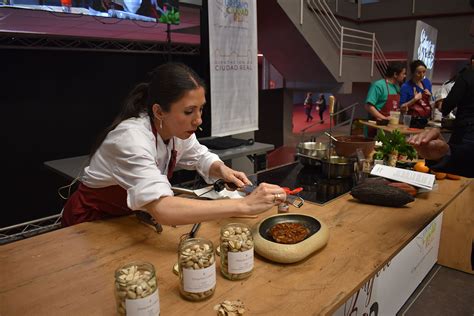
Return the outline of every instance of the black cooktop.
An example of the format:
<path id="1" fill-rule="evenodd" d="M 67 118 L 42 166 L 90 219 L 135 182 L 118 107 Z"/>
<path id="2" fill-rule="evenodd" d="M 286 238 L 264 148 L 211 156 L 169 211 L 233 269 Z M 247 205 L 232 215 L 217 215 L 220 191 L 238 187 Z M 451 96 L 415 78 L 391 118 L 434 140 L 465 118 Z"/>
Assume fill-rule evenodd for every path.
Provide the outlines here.
<path id="1" fill-rule="evenodd" d="M 256 173 L 257 183 L 266 182 L 293 189 L 301 186 L 304 189 L 299 194 L 304 200 L 319 204 L 324 204 L 350 191 L 355 184 L 355 181 L 352 177 L 339 179 L 328 179 L 326 175 L 322 175 L 321 166 L 305 166 L 298 162 L 290 164 Z M 251 180 L 255 183 L 255 179 Z"/>

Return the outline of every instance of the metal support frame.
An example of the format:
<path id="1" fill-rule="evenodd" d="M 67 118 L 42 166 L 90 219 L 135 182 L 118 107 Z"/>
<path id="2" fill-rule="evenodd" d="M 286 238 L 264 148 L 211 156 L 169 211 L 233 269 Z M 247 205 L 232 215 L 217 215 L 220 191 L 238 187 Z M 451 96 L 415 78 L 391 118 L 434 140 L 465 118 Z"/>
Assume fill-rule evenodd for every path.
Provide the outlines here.
<path id="1" fill-rule="evenodd" d="M 304 12 L 303 9 L 304 11 L 303 5 L 304 7 L 304 0 L 300 0 L 300 25 L 303 25 L 303 16 Z"/>
<path id="2" fill-rule="evenodd" d="M 44 233 L 61 228 L 61 224 L 62 212 L 61 213 L 54 215 L 34 220 L 3 228 L 0 229 L 0 245 L 27 238 Z"/>
<path id="3" fill-rule="evenodd" d="M 164 54 L 200 55 L 200 46 L 196 45 L 182 44 L 178 43 L 133 41 L 102 39 L 94 39 L 71 37 L 41 36 L 37 36 L 29 34 L 0 33 L 0 48 L 7 49 L 30 49 L 61 50 L 88 51 L 114 52 L 131 53 Z"/>

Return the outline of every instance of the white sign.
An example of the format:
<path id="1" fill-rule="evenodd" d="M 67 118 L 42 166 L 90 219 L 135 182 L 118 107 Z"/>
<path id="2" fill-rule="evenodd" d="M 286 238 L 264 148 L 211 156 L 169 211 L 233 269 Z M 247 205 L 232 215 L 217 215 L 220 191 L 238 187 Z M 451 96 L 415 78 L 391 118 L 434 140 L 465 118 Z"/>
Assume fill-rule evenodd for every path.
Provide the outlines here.
<path id="1" fill-rule="evenodd" d="M 360 316 L 395 315 L 415 290 L 437 261 L 442 221 L 442 212 L 428 225 L 404 248 L 385 266 L 360 289 L 342 306 L 336 311 L 335 316 Z"/>
<path id="2" fill-rule="evenodd" d="M 417 59 L 422 61 L 426 64 L 427 68 L 426 77 L 431 80 L 432 77 L 434 64 L 436 47 L 437 35 L 438 32 L 437 29 L 421 21 L 417 21 L 414 47 L 413 56 L 413 60 Z"/>
<path id="3" fill-rule="evenodd" d="M 371 175 L 381 176 L 385 178 L 410 184 L 417 187 L 423 188 L 432 191 L 435 179 L 435 175 L 432 174 L 419 172 L 405 169 L 388 166 L 379 164 L 376 164 L 371 171 Z"/>
<path id="4" fill-rule="evenodd" d="M 209 2 L 208 8 L 209 14 L 209 39 L 210 61 L 211 103 L 212 136 L 223 136 L 258 130 L 258 80 L 256 0 L 216 0 Z"/>

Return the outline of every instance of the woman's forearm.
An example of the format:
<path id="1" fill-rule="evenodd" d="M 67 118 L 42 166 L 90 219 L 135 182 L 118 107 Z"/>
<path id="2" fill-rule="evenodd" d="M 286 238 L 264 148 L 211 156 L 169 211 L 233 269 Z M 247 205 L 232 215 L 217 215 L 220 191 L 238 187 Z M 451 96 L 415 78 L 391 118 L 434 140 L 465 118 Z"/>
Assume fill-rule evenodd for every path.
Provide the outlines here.
<path id="1" fill-rule="evenodd" d="M 190 224 L 245 214 L 246 210 L 245 203 L 243 203 L 243 199 L 232 199 L 214 200 L 210 201 L 206 200 L 190 199 L 171 196 L 168 196 L 152 202 L 145 206 L 145 208 L 155 219 L 158 223 L 165 225 L 177 225 Z"/>
<path id="2" fill-rule="evenodd" d="M 412 98 L 412 99 L 406 102 L 401 105 L 401 108 L 406 107 L 407 109 L 411 107 L 412 105 L 416 103 L 417 100 L 414 98 Z"/>
<path id="3" fill-rule="evenodd" d="M 225 167 L 225 164 L 221 161 L 215 161 L 211 166 L 209 169 L 209 175 L 210 177 L 215 179 L 219 179 L 223 177 L 222 170 L 223 167 Z"/>
<path id="4" fill-rule="evenodd" d="M 386 117 L 377 110 L 374 106 L 370 104 L 366 104 L 365 107 L 366 109 L 374 118 L 379 119 L 387 119 L 387 117 Z"/>

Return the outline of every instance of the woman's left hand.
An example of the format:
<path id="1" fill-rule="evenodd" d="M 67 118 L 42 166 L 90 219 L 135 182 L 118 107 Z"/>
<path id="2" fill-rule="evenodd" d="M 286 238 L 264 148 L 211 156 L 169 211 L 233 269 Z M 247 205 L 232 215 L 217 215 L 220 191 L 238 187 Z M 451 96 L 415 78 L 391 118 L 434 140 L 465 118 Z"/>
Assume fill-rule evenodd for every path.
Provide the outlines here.
<path id="1" fill-rule="evenodd" d="M 219 166 L 219 178 L 223 179 L 226 182 L 233 183 L 238 187 L 240 188 L 246 185 L 252 185 L 252 184 L 245 174 L 245 173 L 234 170 L 226 166 L 225 164 L 221 163 Z"/>
<path id="2" fill-rule="evenodd" d="M 432 95 L 430 91 L 429 90 L 425 88 L 423 92 L 425 95 L 431 96 Z"/>

